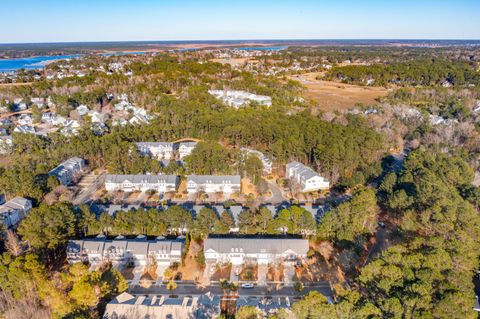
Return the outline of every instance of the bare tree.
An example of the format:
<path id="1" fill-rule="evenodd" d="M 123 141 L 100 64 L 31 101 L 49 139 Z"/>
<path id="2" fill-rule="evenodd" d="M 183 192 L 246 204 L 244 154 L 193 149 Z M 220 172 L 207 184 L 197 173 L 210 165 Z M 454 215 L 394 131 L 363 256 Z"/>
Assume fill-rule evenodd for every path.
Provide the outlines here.
<path id="1" fill-rule="evenodd" d="M 8 251 L 13 255 L 16 257 L 22 254 L 24 250 L 24 248 L 21 243 L 18 237 L 12 230 L 8 230 L 6 235 L 5 246 Z"/>

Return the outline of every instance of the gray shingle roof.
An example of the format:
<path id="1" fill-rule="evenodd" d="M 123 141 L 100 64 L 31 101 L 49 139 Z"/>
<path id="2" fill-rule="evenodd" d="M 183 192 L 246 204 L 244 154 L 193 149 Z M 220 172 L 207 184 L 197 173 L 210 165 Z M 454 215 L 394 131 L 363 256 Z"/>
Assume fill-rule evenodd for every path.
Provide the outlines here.
<path id="1" fill-rule="evenodd" d="M 219 253 L 230 253 L 232 248 L 243 248 L 243 251 L 247 254 L 254 254 L 263 252 L 273 254 L 281 254 L 288 250 L 291 250 L 300 255 L 305 255 L 309 249 L 308 240 L 304 239 L 264 238 L 207 238 L 204 243 L 204 250 L 207 251 L 211 249 Z"/>
<path id="2" fill-rule="evenodd" d="M 177 175 L 145 175 L 141 174 L 135 175 L 110 175 L 110 174 L 106 176 L 105 183 L 115 183 L 119 184 L 127 181 L 133 183 L 158 183 L 175 184 L 177 180 Z"/>
<path id="3" fill-rule="evenodd" d="M 198 184 L 240 184 L 241 180 L 241 179 L 240 175 L 189 175 L 188 177 L 188 181 L 192 181 Z"/>

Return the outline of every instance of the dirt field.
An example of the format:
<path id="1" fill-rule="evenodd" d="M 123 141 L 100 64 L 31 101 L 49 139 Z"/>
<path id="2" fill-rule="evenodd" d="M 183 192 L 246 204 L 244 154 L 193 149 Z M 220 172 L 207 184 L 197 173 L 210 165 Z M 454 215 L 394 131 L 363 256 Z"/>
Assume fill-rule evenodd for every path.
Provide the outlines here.
<path id="1" fill-rule="evenodd" d="M 304 85 L 308 90 L 304 93 L 305 97 L 316 102 L 320 110 L 327 111 L 344 110 L 355 106 L 355 104 L 360 103 L 367 105 L 377 104 L 376 99 L 387 95 L 388 91 L 387 89 L 378 87 L 366 87 L 327 81 L 317 80 L 316 77 L 321 73 L 307 73 L 305 74 L 292 76 L 291 78 L 298 81 Z"/>

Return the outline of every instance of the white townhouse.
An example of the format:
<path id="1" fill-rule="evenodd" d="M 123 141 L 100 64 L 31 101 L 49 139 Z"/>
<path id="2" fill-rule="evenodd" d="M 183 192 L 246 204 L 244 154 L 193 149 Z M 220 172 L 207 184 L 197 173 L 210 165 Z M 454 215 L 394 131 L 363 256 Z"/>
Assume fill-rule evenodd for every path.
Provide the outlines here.
<path id="1" fill-rule="evenodd" d="M 182 159 L 187 156 L 191 154 L 194 149 L 197 145 L 197 142 L 192 141 L 188 141 L 186 142 L 182 142 L 176 143 L 176 148 L 178 149 L 179 159 Z"/>
<path id="2" fill-rule="evenodd" d="M 307 192 L 319 190 L 325 190 L 329 189 L 330 185 L 329 181 L 320 175 L 312 169 L 298 162 L 294 161 L 286 164 L 286 171 L 285 176 L 289 179 L 300 186 L 302 192 Z"/>
<path id="3" fill-rule="evenodd" d="M 92 265 L 97 265 L 102 262 L 110 262 L 116 266 L 124 265 L 128 263 L 132 263 L 136 266 L 141 265 L 146 265 L 150 262 L 154 261 L 158 264 L 167 265 L 181 260 L 183 246 L 182 242 L 162 239 L 147 240 L 145 236 L 139 236 L 134 239 L 127 239 L 123 236 L 119 236 L 112 240 L 108 240 L 102 235 L 92 239 L 76 240 L 69 240 L 67 247 L 67 259 L 69 263 L 84 262 L 88 262 Z"/>
<path id="4" fill-rule="evenodd" d="M 225 263 L 230 262 L 234 265 L 240 265 L 246 262 L 255 262 L 259 264 L 266 264 L 277 261 L 280 259 L 286 261 L 294 261 L 305 258 L 309 249 L 308 240 L 304 239 L 268 238 L 209 238 L 204 241 L 204 248 L 205 260 L 218 263 Z"/>
<path id="5" fill-rule="evenodd" d="M 266 174 L 270 174 L 272 171 L 272 162 L 270 158 L 269 158 L 263 153 L 259 151 L 250 149 L 248 148 L 241 148 L 241 152 L 242 152 L 247 155 L 254 155 L 258 157 L 261 161 L 263 166 L 263 172 Z"/>
<path id="6" fill-rule="evenodd" d="M 107 175 L 105 179 L 105 187 L 107 191 L 118 191 L 131 192 L 138 191 L 145 192 L 151 190 L 159 193 L 163 193 L 176 190 L 179 181 L 178 176 L 174 175 Z"/>
<path id="7" fill-rule="evenodd" d="M 259 95 L 254 94 L 249 92 L 237 90 L 208 90 L 208 93 L 223 101 L 226 104 L 233 107 L 238 108 L 250 102 L 255 102 L 261 105 L 268 106 L 268 107 L 272 105 L 271 97 L 267 96 Z"/>
<path id="8" fill-rule="evenodd" d="M 169 159 L 173 158 L 175 149 L 174 148 L 174 143 L 168 142 L 136 142 L 137 149 L 141 155 L 146 156 L 154 157 L 160 160 L 163 159 Z"/>
<path id="9" fill-rule="evenodd" d="M 220 296 L 215 296 L 208 293 L 204 295 L 185 296 L 163 295 L 136 296 L 123 292 L 107 304 L 103 319 L 183 319 L 187 318 L 194 319 L 204 319 L 217 318 L 220 313 Z"/>
<path id="10" fill-rule="evenodd" d="M 32 202 L 29 200 L 22 197 L 16 197 L 6 202 L 0 206 L 0 219 L 6 228 L 12 228 L 16 226 L 26 215 L 32 208 Z"/>
<path id="11" fill-rule="evenodd" d="M 82 172 L 85 167 L 85 162 L 82 158 L 76 157 L 72 157 L 59 165 L 53 169 L 49 172 L 49 176 L 55 176 L 59 181 L 63 185 L 67 186 L 72 184 L 75 178 L 78 174 Z"/>
<path id="12" fill-rule="evenodd" d="M 222 192 L 226 194 L 231 194 L 235 192 L 240 191 L 241 187 L 241 177 L 238 175 L 223 175 L 219 176 L 207 175 L 189 175 L 187 179 L 187 193 L 192 194 L 202 191 L 202 192 L 211 193 Z"/>

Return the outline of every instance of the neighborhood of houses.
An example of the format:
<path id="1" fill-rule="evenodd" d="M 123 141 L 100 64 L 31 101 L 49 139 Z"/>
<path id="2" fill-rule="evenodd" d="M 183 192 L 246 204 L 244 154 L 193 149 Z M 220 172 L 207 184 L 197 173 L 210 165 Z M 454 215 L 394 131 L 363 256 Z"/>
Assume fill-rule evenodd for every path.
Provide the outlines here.
<path id="1" fill-rule="evenodd" d="M 11 133 L 34 134 L 40 136 L 47 136 L 52 133 L 57 132 L 65 136 L 77 135 L 82 126 L 89 127 L 97 135 L 102 135 L 114 126 L 135 125 L 142 125 L 150 122 L 154 117 L 143 108 L 135 106 L 129 102 L 128 94 L 120 94 L 116 97 L 112 94 L 107 94 L 108 103 L 112 103 L 113 107 L 92 108 L 83 104 L 73 106 L 68 115 L 61 115 L 56 112 L 57 108 L 51 97 L 43 98 L 37 97 L 31 98 L 28 103 L 20 98 L 15 99 L 11 101 L 6 100 L 6 105 L 0 105 L 0 113 L 2 116 L 0 122 L 0 154 L 6 154 L 10 152 L 14 143 Z M 39 117 L 34 116 L 33 107 L 36 107 L 40 113 Z"/>

